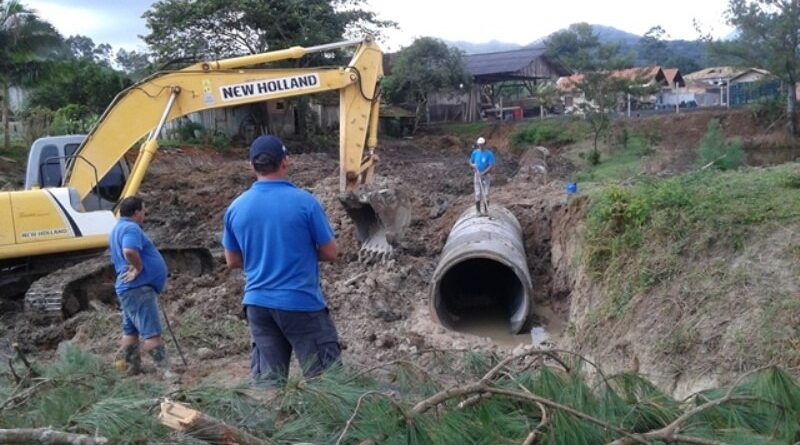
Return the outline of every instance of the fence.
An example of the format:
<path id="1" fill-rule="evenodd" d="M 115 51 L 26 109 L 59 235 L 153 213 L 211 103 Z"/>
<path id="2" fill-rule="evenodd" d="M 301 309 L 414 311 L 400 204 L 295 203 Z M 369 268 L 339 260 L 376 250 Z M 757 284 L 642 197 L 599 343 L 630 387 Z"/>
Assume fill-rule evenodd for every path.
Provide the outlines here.
<path id="1" fill-rule="evenodd" d="M 735 83 L 730 85 L 730 106 L 733 107 L 741 106 L 753 103 L 761 102 L 780 99 L 782 96 L 782 85 L 780 80 L 772 79 L 764 80 L 752 82 Z"/>

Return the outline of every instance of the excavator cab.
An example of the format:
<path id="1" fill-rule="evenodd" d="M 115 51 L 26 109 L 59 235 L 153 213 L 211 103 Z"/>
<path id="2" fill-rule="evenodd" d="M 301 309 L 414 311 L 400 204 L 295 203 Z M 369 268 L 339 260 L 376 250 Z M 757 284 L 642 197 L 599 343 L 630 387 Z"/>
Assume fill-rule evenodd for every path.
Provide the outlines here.
<path id="1" fill-rule="evenodd" d="M 70 163 L 80 162 L 91 165 L 91 161 L 75 153 L 87 137 L 84 135 L 69 135 L 38 138 L 32 145 L 29 152 L 25 182 L 25 190 L 64 186 L 65 172 L 69 170 Z M 74 207 L 80 211 L 112 210 L 120 200 L 121 194 L 130 172 L 127 162 L 122 158 L 101 178 L 95 181 L 95 185 L 88 195 Z"/>

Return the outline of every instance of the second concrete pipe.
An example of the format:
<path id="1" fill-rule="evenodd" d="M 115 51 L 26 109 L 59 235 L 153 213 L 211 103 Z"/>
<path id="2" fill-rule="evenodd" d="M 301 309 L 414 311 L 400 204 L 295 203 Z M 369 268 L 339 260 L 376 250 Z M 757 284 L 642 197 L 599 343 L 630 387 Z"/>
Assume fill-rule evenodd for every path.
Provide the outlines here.
<path id="1" fill-rule="evenodd" d="M 500 310 L 508 319 L 510 333 L 518 334 L 525 328 L 532 313 L 532 285 L 527 265 L 521 226 L 512 213 L 504 207 L 491 206 L 488 216 L 478 215 L 475 209 L 471 208 L 462 213 L 449 234 L 433 277 L 430 293 L 431 308 L 435 318 L 446 327 L 457 330 L 460 321 L 466 317 L 474 318 Z"/>

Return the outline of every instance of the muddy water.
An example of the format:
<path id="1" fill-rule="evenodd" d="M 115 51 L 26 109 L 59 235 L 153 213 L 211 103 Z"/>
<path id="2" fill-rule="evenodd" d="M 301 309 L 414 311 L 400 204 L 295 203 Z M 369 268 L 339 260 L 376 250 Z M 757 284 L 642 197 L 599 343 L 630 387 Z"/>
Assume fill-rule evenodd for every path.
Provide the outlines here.
<path id="1" fill-rule="evenodd" d="M 495 343 L 502 346 L 510 347 L 514 347 L 520 344 L 531 344 L 531 339 L 530 334 L 526 332 L 523 334 L 516 335 L 509 332 L 509 320 L 507 315 L 502 311 L 497 308 L 484 308 L 484 311 L 467 314 L 461 318 L 455 326 L 455 331 L 479 337 L 488 337 Z"/>
<path id="2" fill-rule="evenodd" d="M 533 324 L 531 331 L 526 331 L 520 334 L 510 334 L 508 317 L 498 308 L 485 308 L 486 310 L 479 313 L 473 313 L 461 318 L 455 327 L 457 332 L 478 337 L 488 337 L 495 343 L 504 347 L 515 347 L 521 344 L 529 345 L 533 343 L 539 346 L 545 346 L 551 344 L 563 328 L 563 320 L 548 306 L 536 306 L 534 310 L 537 322 Z"/>

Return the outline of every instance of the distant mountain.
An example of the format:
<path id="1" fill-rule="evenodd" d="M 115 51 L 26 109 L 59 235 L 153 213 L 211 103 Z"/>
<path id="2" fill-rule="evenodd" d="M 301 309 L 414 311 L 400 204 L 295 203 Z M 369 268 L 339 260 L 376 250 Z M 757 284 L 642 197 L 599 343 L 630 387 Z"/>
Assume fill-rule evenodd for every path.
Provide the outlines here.
<path id="1" fill-rule="evenodd" d="M 477 43 L 462 41 L 445 41 L 448 45 L 455 47 L 463 51 L 467 54 L 475 54 L 506 51 L 518 49 L 522 48 L 522 45 L 494 40 L 483 43 Z"/>
<path id="2" fill-rule="evenodd" d="M 640 50 L 639 43 L 642 36 L 612 27 L 594 24 L 592 26 L 601 43 L 606 44 L 619 44 L 622 55 L 626 56 L 637 66 L 655 65 L 655 64 L 680 68 L 682 72 L 686 73 L 713 65 L 715 61 L 709 58 L 706 43 L 698 41 L 678 40 L 665 40 L 666 51 L 670 56 L 663 60 L 654 60 Z M 526 45 L 521 45 L 493 40 L 489 42 L 479 43 L 460 41 L 445 41 L 450 45 L 462 50 L 467 54 L 474 54 L 504 51 L 532 47 L 541 47 L 549 35 L 535 40 Z"/>
<path id="3" fill-rule="evenodd" d="M 620 43 L 624 45 L 636 45 L 642 36 L 631 33 L 614 28 L 602 25 L 592 25 L 594 32 L 602 43 Z"/>

